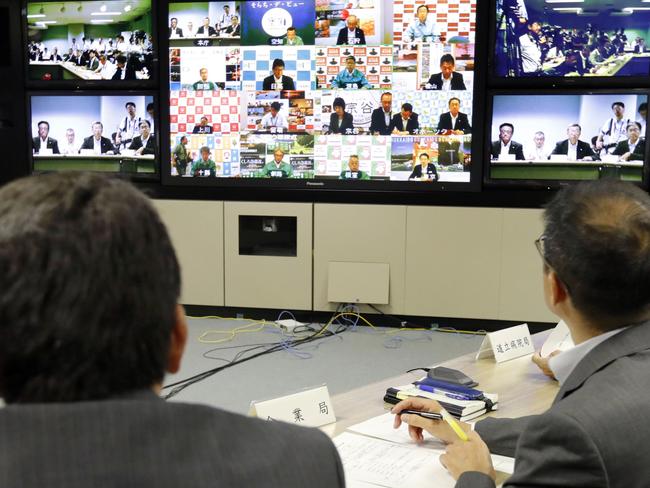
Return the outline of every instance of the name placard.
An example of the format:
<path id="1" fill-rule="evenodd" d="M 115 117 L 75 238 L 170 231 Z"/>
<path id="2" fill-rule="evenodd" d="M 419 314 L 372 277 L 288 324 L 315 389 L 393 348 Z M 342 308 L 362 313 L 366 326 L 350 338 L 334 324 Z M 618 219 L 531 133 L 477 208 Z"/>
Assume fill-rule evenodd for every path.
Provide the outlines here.
<path id="1" fill-rule="evenodd" d="M 249 415 L 271 421 L 283 421 L 309 427 L 318 427 L 336 422 L 336 419 L 327 386 L 317 387 L 274 399 L 256 402 L 251 402 Z"/>
<path id="2" fill-rule="evenodd" d="M 499 363 L 534 353 L 534 348 L 527 323 L 494 332 L 488 333 L 484 339 L 480 347 L 475 359 L 493 358 Z"/>

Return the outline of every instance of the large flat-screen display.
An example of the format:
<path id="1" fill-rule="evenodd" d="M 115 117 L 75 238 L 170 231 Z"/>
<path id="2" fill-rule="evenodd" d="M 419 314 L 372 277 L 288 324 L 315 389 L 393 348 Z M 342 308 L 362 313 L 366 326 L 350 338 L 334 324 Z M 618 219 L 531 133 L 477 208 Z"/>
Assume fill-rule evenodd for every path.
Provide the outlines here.
<path id="1" fill-rule="evenodd" d="M 168 18 L 169 52 L 169 165 L 164 171 L 165 182 L 175 184 L 245 184 L 265 178 L 282 185 L 348 185 L 352 184 L 427 190 L 444 187 L 470 188 L 480 184 L 480 172 L 473 147 L 474 71 L 476 1 L 451 0 L 446 3 L 415 1 L 395 2 L 387 0 L 276 0 L 262 1 L 170 2 Z"/>
<path id="2" fill-rule="evenodd" d="M 589 0 L 497 0 L 493 67 L 495 76 L 512 78 L 531 77 L 646 77 L 650 75 L 650 51 L 648 47 L 650 40 L 650 9 L 644 0 L 617 1 Z"/>
<path id="3" fill-rule="evenodd" d="M 28 80 L 48 82 L 65 82 L 76 85 L 91 85 L 96 84 L 108 86 L 140 85 L 155 76 L 153 35 L 154 29 L 151 0 L 110 0 L 102 1 L 92 0 L 55 2 L 48 1 L 28 2 L 26 8 L 26 22 L 27 42 L 26 51 Z"/>
<path id="4" fill-rule="evenodd" d="M 99 95 L 88 92 L 70 94 L 62 92 L 37 92 L 29 97 L 31 116 L 30 130 L 31 154 L 34 172 L 69 170 L 111 172 L 124 174 L 133 177 L 154 178 L 159 172 L 159 147 L 155 114 L 157 107 L 155 98 L 151 93 L 137 92 L 127 92 Z"/>
<path id="5" fill-rule="evenodd" d="M 490 157 L 489 176 L 492 181 L 515 180 L 518 184 L 525 183 L 547 185 L 556 182 L 612 177 L 639 183 L 644 183 L 647 168 L 643 164 L 648 160 L 646 144 L 647 111 L 648 91 L 621 91 L 616 92 L 562 93 L 551 92 L 539 93 L 497 93 L 492 96 L 490 139 L 486 152 Z"/>

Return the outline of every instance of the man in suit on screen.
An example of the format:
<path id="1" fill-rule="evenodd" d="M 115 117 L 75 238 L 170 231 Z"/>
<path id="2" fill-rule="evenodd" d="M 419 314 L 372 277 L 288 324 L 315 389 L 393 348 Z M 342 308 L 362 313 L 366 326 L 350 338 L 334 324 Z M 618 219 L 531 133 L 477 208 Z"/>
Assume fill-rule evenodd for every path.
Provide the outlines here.
<path id="1" fill-rule="evenodd" d="M 460 99 L 453 97 L 448 101 L 449 112 L 443 113 L 440 115 L 437 127 L 438 132 L 444 133 L 445 132 L 459 135 L 466 134 L 471 134 L 471 126 L 467 114 L 460 112 Z"/>
<path id="2" fill-rule="evenodd" d="M 97 121 L 92 124 L 93 135 L 85 138 L 79 150 L 92 150 L 96 155 L 105 154 L 111 155 L 114 154 L 119 154 L 119 152 L 110 139 L 102 136 L 103 130 L 103 125 L 101 121 Z"/>
<path id="3" fill-rule="evenodd" d="M 415 415 L 396 415 L 395 426 L 407 422 L 412 439 L 421 442 L 424 429 L 447 444 L 446 452 L 439 460 L 456 480 L 456 488 L 494 488 L 495 473 L 489 453 L 515 457 L 514 472 L 504 484 L 504 488 L 549 487 L 621 488 L 646 486 L 650 477 L 649 457 L 645 449 L 650 431 L 647 416 L 650 394 L 650 295 L 650 196 L 636 186 L 613 179 L 602 179 L 578 184 L 560 191 L 544 211 L 544 232 L 535 242 L 541 260 L 544 299 L 549 309 L 566 323 L 576 347 L 550 357 L 549 366 L 561 385 L 550 409 L 541 414 L 517 418 L 490 418 L 477 422 L 473 429 L 467 423 L 459 423 L 469 440 L 464 441 L 444 422 L 428 420 Z M 414 398 L 398 403 L 393 411 L 398 414 L 406 408 L 439 413 L 440 405 L 432 400 Z"/>
<path id="4" fill-rule="evenodd" d="M 384 92 L 380 98 L 380 106 L 372 111 L 371 116 L 371 124 L 368 130 L 374 135 L 383 135 L 385 136 L 390 135 L 393 129 L 392 124 L 392 94 L 389 92 Z"/>
<path id="5" fill-rule="evenodd" d="M 567 134 L 568 138 L 557 143 L 551 154 L 554 155 L 566 155 L 568 161 L 589 161 L 598 160 L 599 158 L 594 152 L 589 144 L 586 142 L 579 140 L 581 133 L 581 126 L 578 124 L 572 124 L 567 129 Z"/>
<path id="6" fill-rule="evenodd" d="M 514 132 L 514 127 L 512 123 L 504 122 L 499 127 L 499 141 L 493 141 L 491 145 L 491 157 L 493 160 L 506 159 L 508 155 L 515 155 L 515 160 L 525 160 L 523 149 L 523 145 L 512 140 L 512 136 Z"/>
<path id="7" fill-rule="evenodd" d="M 0 410 L 0 467 L 4 486 L 25 488 L 158 487 L 336 488 L 344 488 L 342 465 L 332 441 L 319 430 L 250 418 L 203 405 L 163 401 L 160 397 L 164 374 L 178 372 L 188 334 L 185 312 L 179 303 L 180 269 L 169 235 L 151 201 L 127 182 L 94 174 L 64 172 L 27 178 L 4 186 L 0 192 L 0 395 L 8 405 Z"/>
<path id="8" fill-rule="evenodd" d="M 392 133 L 395 134 L 408 135 L 408 134 L 412 135 L 419 132 L 419 127 L 418 114 L 413 111 L 413 106 L 409 103 L 403 103 L 400 113 L 393 116 L 391 124 L 393 128 Z"/>
<path id="9" fill-rule="evenodd" d="M 425 86 L 425 89 L 434 90 L 442 90 L 446 91 L 455 90 L 466 90 L 462 74 L 455 71 L 455 62 L 454 57 L 450 54 L 444 54 L 440 60 L 440 66 L 441 72 L 436 74 L 431 75 Z"/>
<path id="10" fill-rule="evenodd" d="M 140 125 L 140 134 L 134 138 L 129 147 L 130 150 L 134 150 L 136 155 L 155 155 L 156 151 L 156 145 L 155 138 L 151 133 L 150 123 L 146 120 L 141 120 Z"/>
<path id="11" fill-rule="evenodd" d="M 38 136 L 32 138 L 33 146 L 33 152 L 36 154 L 50 152 L 54 154 L 59 154 L 60 152 L 58 145 L 58 141 L 56 139 L 49 137 L 50 126 L 48 121 L 39 121 L 37 125 L 38 129 Z"/>
<path id="12" fill-rule="evenodd" d="M 285 64 L 283 60 L 278 58 L 273 60 L 272 67 L 272 74 L 263 79 L 263 90 L 271 90 L 275 91 L 288 90 L 295 90 L 295 84 L 292 78 L 283 74 L 285 68 Z"/>
<path id="13" fill-rule="evenodd" d="M 619 156 L 619 160 L 624 161 L 643 161 L 645 157 L 645 140 L 640 138 L 641 130 L 641 124 L 638 122 L 631 122 L 627 128 L 627 139 L 618 143 L 612 154 Z"/>
<path id="14" fill-rule="evenodd" d="M 339 31 L 336 44 L 339 45 L 365 45 L 366 43 L 365 34 L 363 30 L 358 27 L 359 22 L 356 15 L 350 15 L 346 21 L 346 25 Z"/>

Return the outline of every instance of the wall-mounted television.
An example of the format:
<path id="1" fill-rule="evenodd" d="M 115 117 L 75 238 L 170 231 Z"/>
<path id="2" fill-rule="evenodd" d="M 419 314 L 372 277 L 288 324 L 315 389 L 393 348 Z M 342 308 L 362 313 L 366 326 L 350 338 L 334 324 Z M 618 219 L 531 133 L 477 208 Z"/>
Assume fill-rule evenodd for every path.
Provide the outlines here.
<path id="1" fill-rule="evenodd" d="M 555 187 L 574 181 L 610 177 L 631 181 L 646 187 L 648 170 L 648 149 L 646 145 L 648 90 L 570 91 L 551 90 L 531 92 L 493 92 L 489 98 L 491 116 L 489 138 L 486 142 L 485 153 L 490 159 L 487 174 L 489 182 L 521 186 L 542 187 Z"/>
<path id="2" fill-rule="evenodd" d="M 155 114 L 158 110 L 156 96 L 151 92 L 67 92 L 31 92 L 28 98 L 30 113 L 29 138 L 31 142 L 29 155 L 34 172 L 64 171 L 69 170 L 118 173 L 132 178 L 159 179 L 159 140 Z"/>
<path id="3" fill-rule="evenodd" d="M 152 86 L 157 76 L 157 63 L 155 39 L 156 19 L 151 0 L 107 0 L 57 1 L 45 0 L 37 2 L 28 1 L 25 8 L 25 49 L 27 80 L 32 86 L 65 88 L 70 87 L 86 88 L 96 86 L 114 88 Z"/>
<path id="4" fill-rule="evenodd" d="M 477 190 L 481 183 L 481 126 L 475 108 L 476 1 L 452 0 L 444 5 L 419 1 L 359 0 L 344 2 L 337 0 L 280 0 L 271 2 L 218 1 L 214 2 L 170 2 L 168 8 L 168 42 L 169 104 L 162 107 L 169 141 L 161 170 L 165 185 L 257 186 L 289 188 L 366 189 L 428 192 L 441 189 Z"/>

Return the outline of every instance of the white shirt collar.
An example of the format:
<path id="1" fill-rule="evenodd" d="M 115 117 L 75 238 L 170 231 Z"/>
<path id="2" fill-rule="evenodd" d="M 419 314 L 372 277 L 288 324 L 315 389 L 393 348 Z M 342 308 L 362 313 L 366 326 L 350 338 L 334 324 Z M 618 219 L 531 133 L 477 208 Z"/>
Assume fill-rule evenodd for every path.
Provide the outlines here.
<path id="1" fill-rule="evenodd" d="M 628 328 L 627 326 L 607 332 L 591 338 L 549 359 L 549 366 L 562 386 L 584 357 L 594 348 L 604 341 Z"/>

